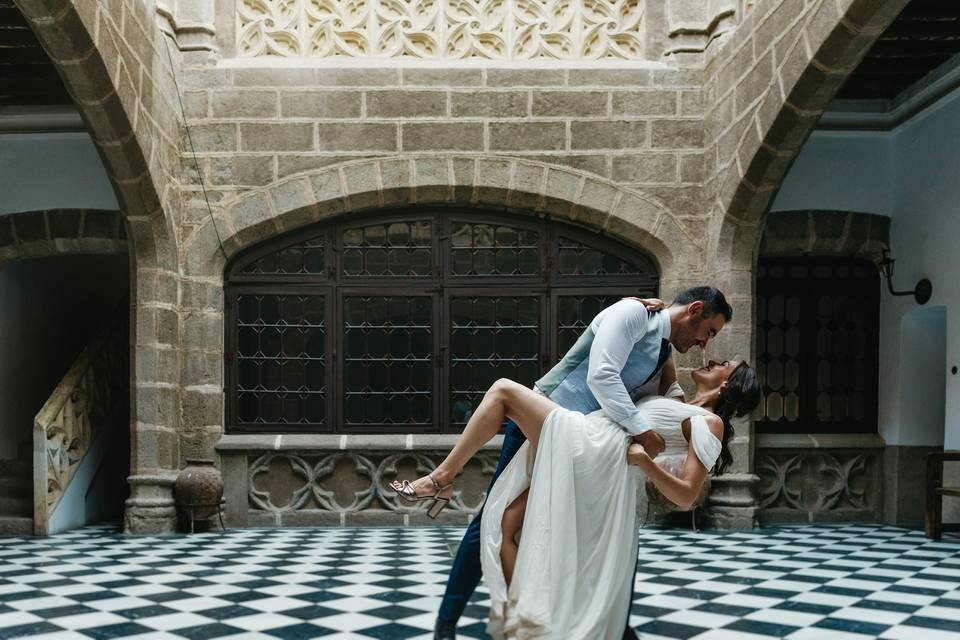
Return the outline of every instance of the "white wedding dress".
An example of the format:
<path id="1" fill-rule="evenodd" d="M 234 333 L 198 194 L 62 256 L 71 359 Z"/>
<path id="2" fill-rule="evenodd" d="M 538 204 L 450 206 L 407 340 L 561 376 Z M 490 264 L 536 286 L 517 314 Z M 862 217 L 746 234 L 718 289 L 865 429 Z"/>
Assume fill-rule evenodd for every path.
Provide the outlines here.
<path id="1" fill-rule="evenodd" d="M 536 452 L 527 441 L 504 470 L 489 494 L 481 520 L 481 557 L 483 574 L 491 599 L 488 633 L 494 638 L 586 640 L 617 640 L 622 637 L 629 609 L 637 553 L 636 512 L 638 491 L 643 488 L 641 469 L 626 464 L 627 433 L 599 411 L 586 415 L 557 407 L 545 420 Z M 711 470 L 720 450 L 720 443 L 707 427 L 702 408 L 659 396 L 641 399 L 636 406 L 647 416 L 648 424 L 665 438 L 665 456 L 686 456 L 688 449 L 681 422 L 691 418 L 690 436 L 699 459 Z M 526 488 L 530 489 L 513 580 L 508 590 L 500 562 L 501 524 L 504 511 Z"/>

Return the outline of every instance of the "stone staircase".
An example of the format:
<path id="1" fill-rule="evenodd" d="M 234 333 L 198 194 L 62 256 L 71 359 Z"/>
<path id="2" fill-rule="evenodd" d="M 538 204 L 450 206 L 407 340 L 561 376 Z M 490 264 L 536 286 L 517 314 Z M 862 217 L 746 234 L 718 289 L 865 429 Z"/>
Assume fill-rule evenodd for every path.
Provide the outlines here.
<path id="1" fill-rule="evenodd" d="M 33 531 L 32 463 L 29 458 L 21 459 L 0 460 L 0 535 L 32 535 Z"/>

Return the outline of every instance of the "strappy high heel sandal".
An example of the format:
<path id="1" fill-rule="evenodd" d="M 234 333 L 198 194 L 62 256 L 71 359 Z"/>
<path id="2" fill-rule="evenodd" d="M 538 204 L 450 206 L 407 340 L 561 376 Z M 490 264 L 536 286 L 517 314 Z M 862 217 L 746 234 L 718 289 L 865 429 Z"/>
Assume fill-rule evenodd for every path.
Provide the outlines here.
<path id="1" fill-rule="evenodd" d="M 448 505 L 450 498 L 441 496 L 442 492 L 453 486 L 452 483 L 441 486 L 431 474 L 427 476 L 433 484 L 435 490 L 433 494 L 423 495 L 417 495 L 410 481 L 404 480 L 401 482 L 393 481 L 390 486 L 401 498 L 409 502 L 418 502 L 426 500 L 433 500 L 427 511 L 427 515 L 432 519 L 436 518 L 444 508 Z"/>

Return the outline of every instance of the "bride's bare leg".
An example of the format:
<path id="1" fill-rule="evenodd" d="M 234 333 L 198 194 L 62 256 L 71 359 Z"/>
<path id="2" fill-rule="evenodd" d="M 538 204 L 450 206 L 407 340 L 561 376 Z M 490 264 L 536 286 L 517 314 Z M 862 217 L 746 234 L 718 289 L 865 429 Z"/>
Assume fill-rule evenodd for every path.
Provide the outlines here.
<path id="1" fill-rule="evenodd" d="M 501 564 L 507 587 L 511 584 L 518 552 L 518 545 L 515 540 L 516 533 L 522 528 L 529 490 L 527 489 L 516 498 L 505 510 L 501 521 L 502 531 L 502 538 L 500 550 Z"/>
<path id="2" fill-rule="evenodd" d="M 461 436 L 450 453 L 430 475 L 441 486 L 452 484 L 454 478 L 474 454 L 497 433 L 505 418 L 509 417 L 516 423 L 535 449 L 537 445 L 541 428 L 548 414 L 558 405 L 547 398 L 509 379 L 499 379 L 492 385 L 472 415 Z M 422 495 L 434 492 L 434 486 L 429 477 L 423 477 L 411 483 L 416 494 Z M 453 490 L 447 490 L 444 495 L 450 495 Z"/>

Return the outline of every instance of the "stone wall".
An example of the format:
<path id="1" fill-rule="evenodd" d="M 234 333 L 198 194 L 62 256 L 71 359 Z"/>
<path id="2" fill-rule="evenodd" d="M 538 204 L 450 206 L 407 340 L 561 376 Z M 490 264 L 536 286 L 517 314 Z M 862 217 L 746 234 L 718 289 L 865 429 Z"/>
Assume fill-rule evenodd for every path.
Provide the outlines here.
<path id="1" fill-rule="evenodd" d="M 754 338 L 753 269 L 770 202 L 791 163 L 831 98 L 877 37 L 902 8 L 907 0 L 879 2 L 872 0 L 811 1 L 771 0 L 758 2 L 720 47 L 707 51 L 704 74 L 705 136 L 704 226 L 707 230 L 707 270 L 721 289 L 729 292 L 734 309 L 734 321 L 715 342 L 710 353 L 734 355 L 752 360 Z M 729 493 L 731 503 L 725 511 L 744 527 L 756 519 L 754 455 L 747 429 L 741 429 L 732 447 L 736 461 L 733 474 L 715 483 L 714 494 Z"/>
<path id="2" fill-rule="evenodd" d="M 697 213 L 697 190 L 702 180 L 702 111 L 699 70 L 649 65 L 645 68 L 598 69 L 430 68 L 185 68 L 182 82 L 193 142 L 209 192 L 219 200 L 296 174 L 355 159 L 393 155 L 430 156 L 461 153 L 528 159 L 575 168 L 660 199 L 682 218 Z M 188 205 L 183 224 L 194 225 L 208 215 L 195 187 L 187 191 Z"/>
<path id="3" fill-rule="evenodd" d="M 131 494 L 126 513 L 126 527 L 132 531 L 164 531 L 173 528 L 174 513 L 171 487 L 179 464 L 176 435 L 180 411 L 177 359 L 179 337 L 177 252 L 180 169 L 180 126 L 175 68 L 180 57 L 176 46 L 168 49 L 166 38 L 155 26 L 155 2 L 138 0 L 15 0 L 57 68 L 96 145 L 123 214 L 130 241 L 131 263 L 131 427 L 132 433 Z M 158 318 L 167 315 L 166 324 Z"/>
<path id="4" fill-rule="evenodd" d="M 158 3 L 134 0 L 17 0 L 64 77 L 102 154 L 129 230 L 134 263 L 133 494 L 126 519 L 129 531 L 165 531 L 173 525 L 171 482 L 184 457 L 213 457 L 218 441 L 237 481 L 238 468 L 258 468 L 269 447 L 236 454 L 223 437 L 223 268 L 238 251 L 283 232 L 335 216 L 352 215 L 396 204 L 451 203 L 496 207 L 522 215 L 551 216 L 610 236 L 653 255 L 661 272 L 662 295 L 668 298 L 687 286 L 709 281 L 724 289 L 735 306 L 735 319 L 708 354 L 749 358 L 753 351 L 752 267 L 766 206 L 788 164 L 834 89 L 905 0 L 762 0 L 753 4 L 720 0 L 644 5 L 662 28 L 636 61 L 526 62 L 416 65 L 408 59 L 357 63 L 236 59 L 236 4 L 232 0 Z M 751 432 L 743 424 L 734 443 L 735 471 L 714 483 L 711 521 L 728 526 L 752 526 L 757 506 Z M 317 474 L 330 452 L 300 443 L 292 449 L 299 462 L 285 464 Z M 369 453 L 349 458 L 355 469 L 381 468 L 389 450 L 374 442 Z M 255 521 L 289 522 L 269 505 Z M 700 364 L 701 354 L 692 352 L 680 360 L 681 372 Z M 227 507 L 237 520 L 256 499 Z M 178 111 L 182 96 L 186 129 Z"/>
<path id="5" fill-rule="evenodd" d="M 766 523 L 809 522 L 883 521 L 901 525 L 917 525 L 922 521 L 923 475 L 912 472 L 932 448 L 888 446 L 878 434 L 836 434 L 802 435 L 762 434 L 757 437 L 755 453 L 756 472 L 759 477 L 759 520 Z M 885 216 L 853 212 L 809 210 L 774 213 L 769 216 L 759 247 L 759 257 L 816 256 L 860 257 L 876 263 L 882 258 L 882 248 L 890 245 L 890 219 Z"/>
<path id="6" fill-rule="evenodd" d="M 859 257 L 875 263 L 882 259 L 882 249 L 890 244 L 890 218 L 882 215 L 839 211 L 810 210 L 802 211 L 779 212 L 769 217 L 759 247 L 759 257 L 785 257 L 801 255 Z"/>
<path id="7" fill-rule="evenodd" d="M 695 211 L 701 175 L 699 77 L 697 70 L 661 68 L 621 69 L 452 69 L 216 68 L 197 66 L 185 68 L 182 80 L 192 140 L 216 221 L 214 226 L 198 181 L 185 189 L 181 228 L 185 232 L 183 313 L 191 318 L 184 335 L 182 380 L 185 408 L 181 429 L 181 450 L 209 451 L 223 434 L 222 354 L 223 318 L 221 284 L 226 260 L 243 249 L 281 233 L 338 215 L 355 215 L 391 205 L 441 203 L 495 207 L 523 215 L 549 216 L 602 232 L 651 254 L 660 266 L 665 297 L 701 279 L 702 240 L 689 230 L 688 213 Z M 371 508 L 386 523 L 413 511 L 379 499 Z M 305 515 L 271 510 L 252 516 L 257 522 L 320 517 L 308 508 Z M 467 512 L 453 508 L 446 517 L 463 521 Z M 439 451 L 423 451 L 428 459 L 435 459 Z M 700 364 L 692 355 L 683 365 Z M 382 464 L 382 444 L 375 464 Z"/>

